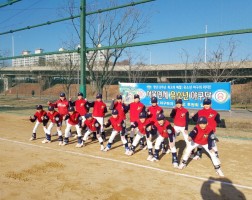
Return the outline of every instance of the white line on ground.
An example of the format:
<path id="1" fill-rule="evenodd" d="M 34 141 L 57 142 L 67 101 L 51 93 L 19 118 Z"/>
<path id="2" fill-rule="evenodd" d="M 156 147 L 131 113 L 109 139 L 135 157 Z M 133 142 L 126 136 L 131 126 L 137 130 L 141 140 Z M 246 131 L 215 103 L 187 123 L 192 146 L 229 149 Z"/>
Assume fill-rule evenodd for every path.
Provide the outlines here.
<path id="1" fill-rule="evenodd" d="M 58 149 L 56 149 L 49 147 L 33 144 L 8 139 L 2 138 L 0 138 L 0 140 L 10 142 L 28 146 L 30 146 L 45 149 L 54 151 L 67 153 L 70 154 L 77 155 L 85 157 L 93 158 L 98 159 L 115 162 L 118 163 L 125 164 L 142 168 L 149 169 L 165 173 L 167 173 L 184 177 L 200 180 L 209 182 L 218 183 L 226 185 L 231 185 L 239 188 L 243 188 L 247 189 L 252 190 L 252 187 L 233 183 L 215 180 L 205 178 L 191 175 L 174 172 L 157 168 L 129 162 L 125 161 L 118 160 L 114 159 L 91 155 L 83 153 L 66 150 Z"/>

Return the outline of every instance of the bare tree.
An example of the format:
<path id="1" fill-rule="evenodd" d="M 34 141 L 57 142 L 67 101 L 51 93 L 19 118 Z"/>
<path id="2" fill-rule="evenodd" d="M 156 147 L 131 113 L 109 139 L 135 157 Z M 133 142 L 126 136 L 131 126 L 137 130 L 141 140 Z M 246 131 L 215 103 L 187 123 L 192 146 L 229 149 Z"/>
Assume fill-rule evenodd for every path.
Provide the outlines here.
<path id="1" fill-rule="evenodd" d="M 128 81 L 133 83 L 144 82 L 147 78 L 149 74 L 150 73 L 146 70 L 146 65 L 143 60 L 147 60 L 143 56 L 134 52 L 129 49 L 130 50 L 125 50 L 126 58 L 122 64 L 124 64 L 124 69 L 128 76 Z M 133 61 L 137 61 L 136 63 Z"/>
<path id="2" fill-rule="evenodd" d="M 241 69 L 248 59 L 248 58 L 241 59 L 240 61 L 236 61 L 235 52 L 237 48 L 238 44 L 239 43 L 231 38 L 228 42 L 226 46 L 221 43 L 219 45 L 217 49 L 213 51 L 208 54 L 208 60 L 205 64 L 205 68 L 206 68 L 205 72 L 208 76 L 210 81 L 215 82 L 227 81 L 232 76 L 237 76 L 237 75 L 242 73 L 243 69 L 242 71 Z"/>
<path id="3" fill-rule="evenodd" d="M 183 48 L 183 53 L 181 53 L 181 57 L 182 61 L 183 62 L 185 66 L 184 77 L 185 77 L 184 80 L 185 83 L 189 82 L 193 83 L 197 82 L 198 77 L 199 78 L 201 66 L 202 60 L 203 62 L 202 55 L 202 51 L 199 51 L 197 56 L 195 57 L 193 62 L 191 63 L 189 63 L 189 56 L 188 52 L 184 49 Z"/>
<path id="4" fill-rule="evenodd" d="M 136 7 L 132 6 L 125 8 L 111 11 L 88 16 L 86 22 L 87 23 L 86 28 L 88 46 L 90 47 L 113 46 L 127 44 L 131 43 L 137 39 L 140 36 L 146 33 L 148 21 L 150 17 L 150 13 L 148 13 L 148 17 L 144 16 Z M 123 55 L 125 48 L 124 47 L 120 48 L 111 49 L 103 50 L 97 50 L 87 53 L 87 66 L 86 66 L 89 71 L 89 77 L 87 77 L 90 82 L 94 87 L 97 92 L 102 92 L 105 85 L 109 84 L 111 78 L 119 58 Z M 76 31 L 78 36 L 80 36 L 79 29 L 79 22 L 73 19 L 72 23 Z M 111 0 L 106 7 L 113 7 L 117 6 L 118 0 Z M 73 3 L 69 3 L 67 12 L 73 15 L 74 9 L 69 7 L 73 6 Z M 96 1 L 96 4 L 90 5 L 96 10 L 101 1 Z"/>

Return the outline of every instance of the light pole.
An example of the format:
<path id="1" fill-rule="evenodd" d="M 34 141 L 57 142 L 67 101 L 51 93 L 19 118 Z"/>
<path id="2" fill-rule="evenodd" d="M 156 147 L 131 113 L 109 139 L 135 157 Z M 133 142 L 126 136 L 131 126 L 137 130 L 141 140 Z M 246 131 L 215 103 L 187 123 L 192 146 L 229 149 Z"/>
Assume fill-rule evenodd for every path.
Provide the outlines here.
<path id="1" fill-rule="evenodd" d="M 206 59 L 207 55 L 207 38 L 205 36 L 205 60 L 204 60 L 206 64 L 207 61 L 207 57 Z M 207 35 L 207 24 L 205 27 L 205 32 Z"/>

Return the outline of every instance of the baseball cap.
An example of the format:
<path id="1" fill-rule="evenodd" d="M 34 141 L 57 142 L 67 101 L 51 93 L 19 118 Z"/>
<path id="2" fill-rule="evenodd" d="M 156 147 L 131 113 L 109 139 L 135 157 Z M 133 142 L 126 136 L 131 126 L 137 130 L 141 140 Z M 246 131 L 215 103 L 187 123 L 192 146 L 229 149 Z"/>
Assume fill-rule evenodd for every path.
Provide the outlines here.
<path id="1" fill-rule="evenodd" d="M 51 111 L 55 110 L 54 109 L 54 106 L 48 106 L 48 110 Z"/>
<path id="2" fill-rule="evenodd" d="M 102 94 L 98 93 L 96 96 L 96 99 L 102 99 Z"/>
<path id="3" fill-rule="evenodd" d="M 113 110 L 112 111 L 112 115 L 118 115 L 118 111 L 115 109 Z"/>
<path id="4" fill-rule="evenodd" d="M 147 118 L 147 113 L 145 112 L 140 112 L 139 116 L 140 120 L 142 118 Z"/>
<path id="5" fill-rule="evenodd" d="M 116 98 L 118 99 L 122 99 L 122 95 L 117 95 Z"/>
<path id="6" fill-rule="evenodd" d="M 157 97 L 153 96 L 151 99 L 151 103 L 157 103 Z"/>
<path id="7" fill-rule="evenodd" d="M 207 98 L 206 97 L 203 101 L 203 105 L 210 105 L 211 103 L 211 99 Z"/>
<path id="8" fill-rule="evenodd" d="M 76 95 L 79 96 L 83 96 L 83 93 L 80 92 Z"/>
<path id="9" fill-rule="evenodd" d="M 38 110 L 42 110 L 43 108 L 43 106 L 41 105 L 36 105 L 36 109 Z"/>
<path id="10" fill-rule="evenodd" d="M 60 97 L 65 97 L 65 93 L 60 93 Z"/>
<path id="11" fill-rule="evenodd" d="M 135 94 L 134 97 L 134 99 L 139 98 L 140 99 L 139 95 L 137 94 Z"/>
<path id="12" fill-rule="evenodd" d="M 72 106 L 71 105 L 68 109 L 69 112 L 74 112 L 75 110 L 76 109 Z"/>
<path id="13" fill-rule="evenodd" d="M 198 118 L 197 123 L 198 124 L 207 124 L 207 118 L 203 116 L 202 116 Z"/>
<path id="14" fill-rule="evenodd" d="M 165 118 L 165 116 L 161 113 L 157 115 L 157 120 L 164 120 Z"/>
<path id="15" fill-rule="evenodd" d="M 175 102 L 177 104 L 182 104 L 182 99 L 176 99 Z"/>
<path id="16" fill-rule="evenodd" d="M 92 117 L 92 113 L 86 113 L 85 116 L 86 120 L 87 119 L 91 117 Z"/>

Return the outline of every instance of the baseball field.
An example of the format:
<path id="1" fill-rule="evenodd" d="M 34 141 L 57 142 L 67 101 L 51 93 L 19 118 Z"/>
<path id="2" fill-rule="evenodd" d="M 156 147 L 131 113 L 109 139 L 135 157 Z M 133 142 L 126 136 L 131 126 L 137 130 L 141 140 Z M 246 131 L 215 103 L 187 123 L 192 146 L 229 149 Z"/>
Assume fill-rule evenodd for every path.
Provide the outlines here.
<path id="1" fill-rule="evenodd" d="M 29 116 L 34 114 L 36 104 L 46 105 L 46 101 L 39 99 L 18 99 L 1 96 L 0 101 L 0 184 L 0 199 L 23 199 L 77 199 L 98 200 L 106 199 L 110 200 L 129 199 L 207 199 L 211 200 L 226 199 L 252 199 L 252 157 L 251 148 L 252 142 L 251 119 L 252 114 L 248 112 L 221 113 L 221 117 L 225 118 L 226 128 L 217 128 L 220 141 L 218 145 L 224 178 L 219 178 L 214 169 L 209 157 L 204 153 L 201 160 L 191 160 L 184 170 L 174 169 L 171 163 L 171 154 L 161 155 L 159 163 L 147 161 L 147 151 L 138 149 L 133 156 L 126 156 L 119 138 L 116 139 L 111 150 L 107 152 L 101 152 L 97 141 L 88 140 L 84 148 L 75 148 L 76 139 L 70 137 L 70 144 L 66 146 L 58 146 L 57 137 L 53 135 L 51 143 L 47 144 L 40 143 L 44 138 L 42 127 L 40 126 L 37 133 L 37 140 L 29 142 L 34 124 L 29 121 Z M 178 136 L 176 145 L 179 161 L 185 146 L 183 136 Z M 110 133 L 110 128 L 106 132 L 108 140 Z M 166 116 L 171 112 L 168 108 L 165 112 Z"/>

